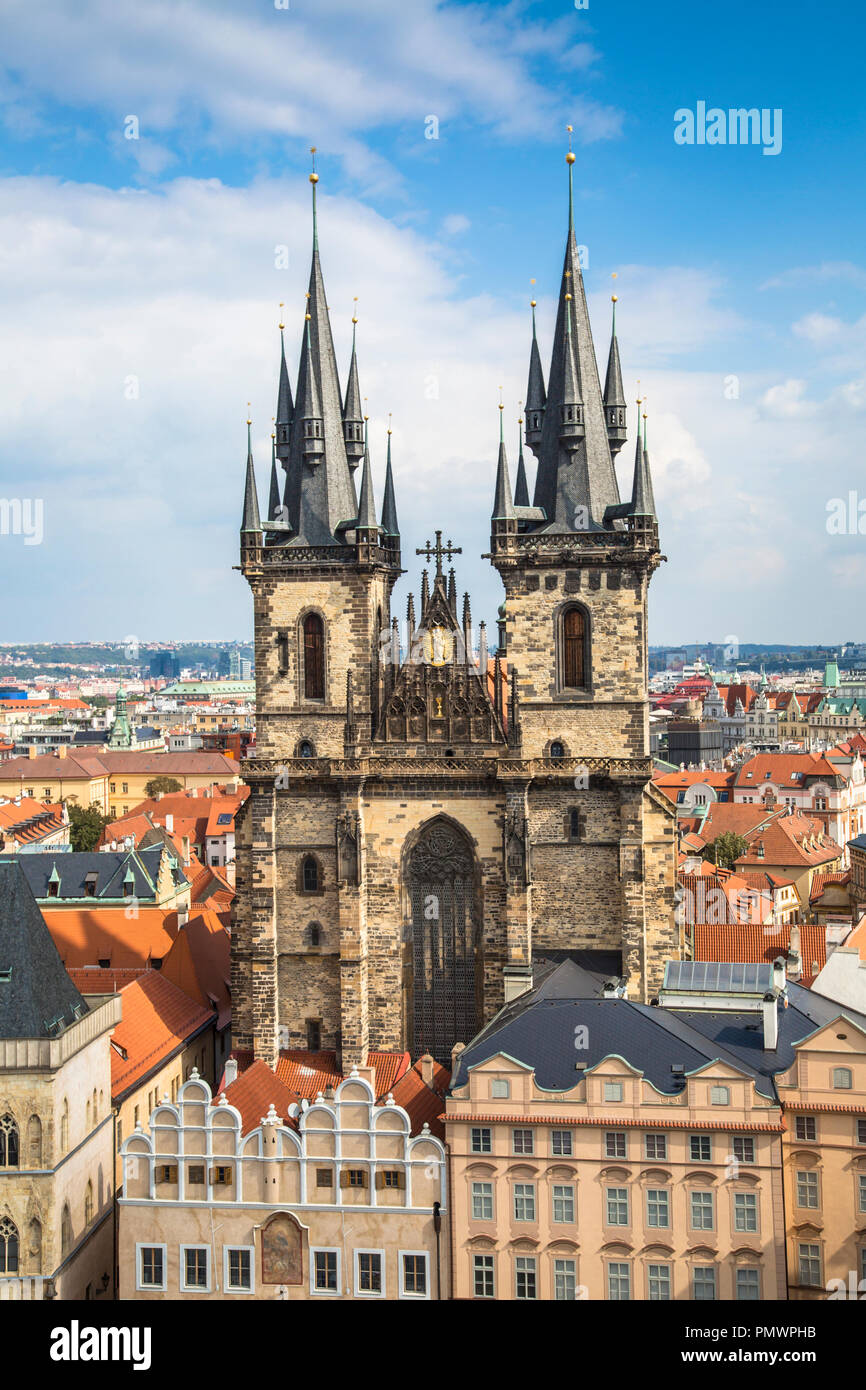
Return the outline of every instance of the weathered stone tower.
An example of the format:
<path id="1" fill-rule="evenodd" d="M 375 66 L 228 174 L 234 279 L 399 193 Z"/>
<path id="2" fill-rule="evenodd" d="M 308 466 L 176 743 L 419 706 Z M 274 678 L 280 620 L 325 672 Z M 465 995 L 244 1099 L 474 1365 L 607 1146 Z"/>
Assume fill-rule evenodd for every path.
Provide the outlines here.
<path id="1" fill-rule="evenodd" d="M 660 558 L 647 452 L 638 428 L 633 498 L 620 504 L 613 461 L 626 435 L 626 412 L 615 331 L 604 392 L 600 388 L 569 202 L 569 231 L 547 388 L 533 323 L 525 439 L 539 461 L 533 502 L 530 506 L 522 448 L 513 498 L 501 420 L 490 557 L 506 586 L 498 653 L 489 660 L 485 632 L 473 633 L 468 594 L 458 615 L 456 580 L 441 564 L 459 551 L 437 539 L 422 552 L 436 564 L 432 580 L 423 571 L 419 619 L 410 596 L 403 642 L 389 608 L 392 586 L 402 571 L 389 435 L 383 507 L 378 521 L 354 344 L 345 396 L 341 393 L 319 261 L 313 174 L 313 263 L 293 402 L 283 349 L 268 514 L 262 522 L 249 448 L 240 565 L 253 591 L 257 693 L 257 756 L 243 768 L 251 792 L 239 824 L 233 952 L 234 1044 L 273 1061 L 280 1046 L 337 1048 L 345 1064 L 364 1064 L 371 1049 L 429 1050 L 442 1059 L 530 981 L 533 958 L 554 951 L 597 950 L 618 956 L 632 997 L 645 998 L 660 984 L 663 961 L 677 950 L 673 913 L 675 846 L 673 809 L 652 790 L 648 740 L 646 613 L 648 581 Z"/>

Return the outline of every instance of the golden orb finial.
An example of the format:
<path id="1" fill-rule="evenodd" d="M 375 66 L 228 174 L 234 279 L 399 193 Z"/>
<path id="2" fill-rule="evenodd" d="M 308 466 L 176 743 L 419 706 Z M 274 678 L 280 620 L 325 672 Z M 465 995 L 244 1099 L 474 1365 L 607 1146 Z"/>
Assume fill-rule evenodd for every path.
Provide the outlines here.
<path id="1" fill-rule="evenodd" d="M 309 322 L 310 320 L 311 322 L 311 315 L 308 310 L 305 314 L 305 321 Z"/>
<path id="2" fill-rule="evenodd" d="M 312 184 L 316 184 L 319 180 L 319 176 L 316 172 L 315 164 L 316 146 L 310 148 L 310 152 L 312 156 L 312 171 L 309 176 L 309 180 Z"/>
<path id="3" fill-rule="evenodd" d="M 251 404 L 248 400 L 247 405 L 247 418 L 246 422 L 250 427 L 251 423 Z"/>
<path id="4" fill-rule="evenodd" d="M 569 148 L 566 157 L 566 162 L 569 164 L 573 164 L 576 157 L 572 150 L 572 139 L 573 127 L 568 124 L 567 129 L 569 140 Z"/>
<path id="5" fill-rule="evenodd" d="M 283 330 L 285 326 L 284 320 L 284 316 L 282 312 L 284 308 L 284 302 L 281 301 L 279 305 L 280 311 L 280 317 L 279 326 L 280 330 Z"/>

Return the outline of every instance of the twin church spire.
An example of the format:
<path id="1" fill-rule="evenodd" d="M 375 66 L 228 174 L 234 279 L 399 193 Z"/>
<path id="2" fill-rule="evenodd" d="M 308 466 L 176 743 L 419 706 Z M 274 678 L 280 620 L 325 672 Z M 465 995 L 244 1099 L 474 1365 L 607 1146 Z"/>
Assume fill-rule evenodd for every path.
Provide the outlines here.
<path id="1" fill-rule="evenodd" d="M 328 547 L 351 550 L 351 533 L 364 532 L 365 554 L 386 542 L 384 563 L 399 568 L 399 536 L 390 453 L 390 429 L 384 504 L 381 523 L 376 516 L 365 412 L 362 408 L 356 346 L 357 313 L 353 313 L 353 340 L 345 397 L 341 390 L 319 253 L 316 196 L 318 177 L 314 166 L 310 178 L 313 201 L 313 247 L 294 400 L 285 352 L 284 321 L 280 320 L 280 363 L 267 518 L 262 527 L 266 546 L 285 548 L 287 561 L 293 549 Z M 243 532 L 250 533 L 255 483 L 249 450 L 244 511 Z M 355 472 L 362 463 L 360 493 L 356 490 Z M 285 470 L 285 485 L 280 489 L 278 464 Z"/>

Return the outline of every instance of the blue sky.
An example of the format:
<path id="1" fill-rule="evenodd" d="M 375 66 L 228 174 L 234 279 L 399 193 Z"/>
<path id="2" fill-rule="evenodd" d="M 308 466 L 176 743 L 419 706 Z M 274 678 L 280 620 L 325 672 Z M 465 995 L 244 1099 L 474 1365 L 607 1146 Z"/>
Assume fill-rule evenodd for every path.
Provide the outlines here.
<path id="1" fill-rule="evenodd" d="M 547 355 L 566 225 L 565 124 L 576 127 L 576 220 L 601 367 L 606 360 L 611 272 L 617 270 L 618 327 L 629 399 L 639 377 L 648 396 L 649 430 L 663 547 L 668 559 L 651 586 L 650 640 L 837 641 L 866 637 L 860 598 L 866 574 L 864 536 L 827 534 L 827 503 L 866 486 L 859 466 L 866 418 L 862 16 L 842 4 L 684 7 L 593 0 L 582 11 L 562 2 L 461 5 L 424 0 L 291 0 L 287 11 L 261 0 L 41 3 L 6 0 L 0 77 L 0 497 L 43 500 L 43 543 L 0 534 L 0 575 L 7 594 L 5 640 L 248 636 L 251 622 L 248 588 L 235 572 L 248 398 L 262 491 L 276 383 L 278 301 L 286 301 L 287 342 L 294 368 L 309 261 L 309 145 L 319 147 L 321 251 L 335 334 L 345 373 L 353 296 L 359 295 L 359 357 L 381 496 L 386 418 L 393 411 L 397 498 L 408 574 L 397 591 L 397 612 L 420 577 L 413 552 L 435 524 L 464 547 L 457 585 L 472 591 L 474 615 L 492 622 L 502 591 L 485 561 L 502 383 L 515 461 L 517 400 L 525 393 L 531 277 L 536 277 L 542 354 Z M 674 143 L 674 111 L 706 106 L 782 109 L 782 148 Z M 289 246 L 289 269 L 276 269 L 274 247 Z M 621 484 L 628 484 L 631 439 L 622 451 Z M 137 117 L 139 140 L 123 137 L 127 117 Z M 429 116 L 438 119 L 438 140 L 424 138 Z"/>

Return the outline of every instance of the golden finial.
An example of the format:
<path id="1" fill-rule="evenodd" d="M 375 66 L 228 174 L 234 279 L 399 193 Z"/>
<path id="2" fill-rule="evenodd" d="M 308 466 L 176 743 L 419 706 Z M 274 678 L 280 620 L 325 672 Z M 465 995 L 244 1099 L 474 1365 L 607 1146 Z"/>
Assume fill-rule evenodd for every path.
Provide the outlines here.
<path id="1" fill-rule="evenodd" d="M 311 315 L 308 310 L 305 314 L 305 321 L 310 321 L 311 319 Z"/>
<path id="2" fill-rule="evenodd" d="M 523 416 L 522 412 L 523 402 L 521 399 L 518 403 L 519 413 L 518 419 L 518 423 L 522 425 L 523 421 Z"/>
<path id="3" fill-rule="evenodd" d="M 569 149 L 566 158 L 567 164 L 573 164 L 576 158 L 572 150 L 572 139 L 573 127 L 568 124 L 567 129 L 569 140 Z"/>
<path id="4" fill-rule="evenodd" d="M 271 437 L 272 441 L 276 439 L 274 427 L 275 423 L 275 417 L 272 417 L 272 428 Z"/>
<path id="5" fill-rule="evenodd" d="M 530 302 L 533 309 L 536 307 L 537 301 L 533 296 Z M 533 278 L 530 283 L 533 287 L 537 281 Z M 533 291 L 533 295 L 534 297 L 534 289 Z"/>
<path id="6" fill-rule="evenodd" d="M 363 417 L 366 422 L 369 417 L 367 411 L 368 399 L 365 395 L 364 399 L 365 413 Z"/>
<path id="7" fill-rule="evenodd" d="M 388 424 L 387 435 L 391 435 L 392 431 L 391 426 L 392 413 L 389 411 L 388 418 Z"/>
<path id="8" fill-rule="evenodd" d="M 500 394 L 499 407 L 500 411 L 504 411 L 504 406 L 502 398 L 502 387 L 501 384 L 498 388 Z"/>
<path id="9" fill-rule="evenodd" d="M 280 319 L 279 326 L 280 330 L 284 329 L 285 325 L 283 320 L 284 318 L 282 311 L 284 307 L 284 302 L 281 301 L 279 305 L 280 311 Z"/>
<path id="10" fill-rule="evenodd" d="M 618 301 L 618 297 L 616 293 L 612 293 L 611 298 L 613 303 L 616 303 Z M 617 277 L 617 272 L 612 272 L 611 277 L 614 281 Z"/>
<path id="11" fill-rule="evenodd" d="M 309 176 L 309 180 L 312 184 L 316 184 L 319 180 L 319 176 L 316 172 L 315 163 L 316 147 L 311 147 L 310 152 L 312 156 L 312 171 Z"/>
<path id="12" fill-rule="evenodd" d="M 353 314 L 352 321 L 353 325 L 358 322 L 356 311 Z M 357 306 L 358 301 L 358 297 L 356 296 L 353 298 L 354 306 Z"/>
<path id="13" fill-rule="evenodd" d="M 247 405 L 247 418 L 246 422 L 250 427 L 251 423 L 251 404 L 248 400 Z"/>
<path id="14" fill-rule="evenodd" d="M 565 296 L 565 300 L 569 302 L 572 298 L 572 296 L 568 291 Z"/>

